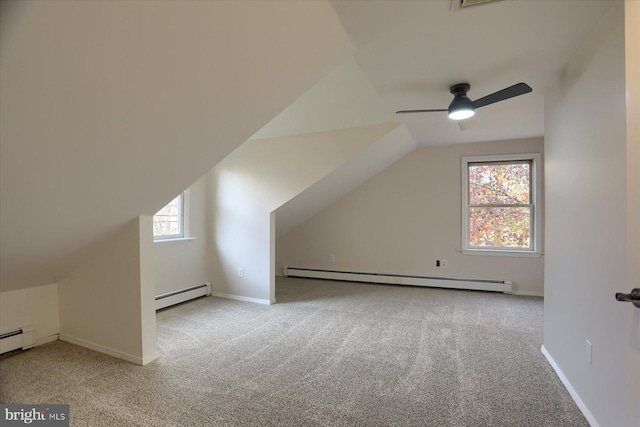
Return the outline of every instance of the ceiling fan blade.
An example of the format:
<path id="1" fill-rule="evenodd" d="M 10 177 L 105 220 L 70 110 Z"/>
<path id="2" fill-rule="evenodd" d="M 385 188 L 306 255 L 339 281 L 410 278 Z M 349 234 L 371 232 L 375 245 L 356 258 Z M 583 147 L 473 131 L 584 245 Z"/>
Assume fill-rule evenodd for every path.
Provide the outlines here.
<path id="1" fill-rule="evenodd" d="M 479 108 L 491 104 L 528 93 L 532 91 L 531 87 L 524 83 L 519 83 L 509 87 L 493 93 L 486 96 L 477 100 L 473 101 L 474 108 Z"/>
<path id="2" fill-rule="evenodd" d="M 396 114 L 417 113 L 432 112 L 445 112 L 449 110 L 447 109 L 427 109 L 425 110 L 406 110 L 396 111 Z"/>

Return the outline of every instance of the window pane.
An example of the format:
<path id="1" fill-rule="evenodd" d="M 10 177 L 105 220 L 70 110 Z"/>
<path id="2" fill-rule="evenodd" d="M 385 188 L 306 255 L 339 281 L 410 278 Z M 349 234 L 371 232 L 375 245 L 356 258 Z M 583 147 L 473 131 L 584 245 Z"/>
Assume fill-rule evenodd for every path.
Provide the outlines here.
<path id="1" fill-rule="evenodd" d="M 155 214 L 153 218 L 153 231 L 155 237 L 172 236 L 182 236 L 181 217 L 181 209 L 182 194 L 177 197 Z"/>
<path id="2" fill-rule="evenodd" d="M 530 188 L 531 166 L 531 162 L 514 162 L 512 163 L 470 163 L 468 168 L 469 170 L 469 204 L 473 205 L 486 204 L 530 204 Z"/>
<path id="3" fill-rule="evenodd" d="M 470 226 L 469 231 L 469 246 L 474 247 L 499 248 L 513 248 L 530 249 L 531 245 L 531 207 L 471 207 L 469 213 Z"/>

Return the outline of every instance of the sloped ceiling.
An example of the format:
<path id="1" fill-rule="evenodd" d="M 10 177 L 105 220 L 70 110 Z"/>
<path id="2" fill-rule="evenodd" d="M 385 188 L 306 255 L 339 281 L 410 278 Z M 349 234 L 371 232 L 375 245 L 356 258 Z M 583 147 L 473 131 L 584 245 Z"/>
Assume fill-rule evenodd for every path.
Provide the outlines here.
<path id="1" fill-rule="evenodd" d="M 543 97 L 562 73 L 567 61 L 611 6 L 611 1 L 500 1 L 454 12 L 454 0 L 364 2 L 360 1 L 337 0 L 330 2 L 356 47 L 354 61 L 343 70 L 358 70 L 345 79 L 345 74 L 332 74 L 313 88 L 323 90 L 312 99 L 299 100 L 278 116 L 263 131 L 276 132 L 303 124 L 317 130 L 319 126 L 339 126 L 354 116 L 354 112 L 367 112 L 360 121 L 389 116 L 404 124 L 396 130 L 277 210 L 277 234 L 281 235 L 303 222 L 411 150 L 415 144 L 423 146 L 511 139 L 543 136 L 544 122 Z M 395 111 L 403 109 L 446 108 L 453 99 L 448 88 L 455 83 L 466 82 L 471 84 L 470 98 L 475 99 L 522 81 L 533 86 L 533 93 L 479 109 L 475 119 L 476 126 L 462 131 L 443 113 L 395 115 Z M 346 107 L 329 101 L 348 97 L 351 93 L 368 102 L 366 106 L 351 103 Z M 361 90 L 351 92 L 351 86 Z"/>
<path id="2" fill-rule="evenodd" d="M 349 160 L 381 139 L 400 126 L 396 121 L 385 123 L 319 132 L 250 140 L 235 150 L 214 168 L 218 181 L 217 196 L 218 204 L 227 200 L 225 209 L 234 210 L 233 204 L 249 205 L 251 210 L 265 210 L 271 212 L 311 186 L 316 182 L 332 172 Z"/>
<path id="3" fill-rule="evenodd" d="M 353 58 L 349 58 L 275 117 L 255 134 L 252 139 L 270 138 L 348 128 L 372 124 L 397 121 L 397 117 L 390 112 L 362 69 Z"/>
<path id="4" fill-rule="evenodd" d="M 401 158 L 417 147 L 405 126 L 399 125 L 396 128 L 357 154 L 330 174 L 326 176 L 281 206 L 276 211 L 276 236 L 282 235 L 303 223 L 325 208 Z"/>
<path id="5" fill-rule="evenodd" d="M 1 149 L 0 180 L 0 267 L 0 289 L 4 291 L 55 282 L 95 244 L 136 216 L 151 215 L 178 193 L 191 184 L 349 56 L 352 46 L 330 6 L 324 2 L 129 2 L 2 2 L 2 34 L 0 74 L 0 133 Z"/>
<path id="6" fill-rule="evenodd" d="M 252 138 L 274 143 L 298 140 L 302 145 L 308 137 L 323 135 L 344 139 L 343 145 L 349 144 L 345 137 L 353 139 L 364 138 L 367 142 L 357 154 L 337 169 L 289 201 L 283 199 L 276 211 L 276 234 L 280 235 L 305 221 L 331 203 L 415 148 L 415 143 L 404 125 L 398 123 L 356 61 L 350 59 L 334 70 L 257 132 Z M 288 153 L 289 162 L 295 162 L 295 155 Z M 387 128 L 386 132 L 380 134 L 377 130 Z M 370 140 L 371 135 L 377 135 L 375 140 Z M 388 128 L 386 123 L 396 123 Z"/>
<path id="7" fill-rule="evenodd" d="M 409 134 L 417 144 L 428 145 L 541 136 L 543 131 L 543 98 L 573 53 L 612 4 L 607 1 L 506 0 L 451 13 L 451 0 L 378 2 L 344 1 L 326 2 L 113 2 L 41 1 L 1 2 L 0 79 L 0 290 L 7 290 L 56 282 L 93 245 L 137 215 L 151 215 L 247 139 L 277 137 L 396 121 L 403 123 L 394 133 L 401 135 L 397 150 L 386 154 L 387 161 L 410 147 Z M 520 81 L 531 84 L 533 93 L 479 110 L 476 127 L 461 133 L 444 115 L 393 115 L 399 109 L 446 107 L 451 100 L 449 85 L 469 81 L 472 100 Z M 355 182 L 386 163 L 371 151 L 369 163 L 347 181 Z M 355 58 L 318 85 L 315 96 L 305 100 L 301 96 L 355 51 Z M 338 194 L 335 182 L 323 190 L 311 188 L 328 201 Z M 310 216 L 317 207 L 300 202 L 295 210 Z M 296 100 L 294 109 L 284 110 Z"/>

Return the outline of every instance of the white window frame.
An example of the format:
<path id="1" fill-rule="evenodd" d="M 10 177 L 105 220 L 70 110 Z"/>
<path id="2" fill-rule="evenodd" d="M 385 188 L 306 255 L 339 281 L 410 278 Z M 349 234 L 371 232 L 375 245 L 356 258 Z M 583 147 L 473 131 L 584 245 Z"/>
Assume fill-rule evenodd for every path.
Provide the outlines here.
<path id="1" fill-rule="evenodd" d="M 187 189 L 179 195 L 180 199 L 179 222 L 181 232 L 173 235 L 153 236 L 154 243 L 166 243 L 186 241 L 194 240 L 195 238 L 189 236 L 189 204 L 190 206 L 189 190 Z"/>
<path id="2" fill-rule="evenodd" d="M 461 252 L 466 255 L 514 256 L 525 257 L 539 257 L 542 253 L 542 175 L 541 171 L 542 157 L 540 153 L 526 153 L 520 154 L 471 156 L 464 156 L 461 160 L 462 186 L 462 215 Z M 470 247 L 469 242 L 469 174 L 468 169 L 470 163 L 495 162 L 517 162 L 524 161 L 531 162 L 531 217 L 531 234 L 532 244 L 530 249 L 512 248 L 485 248 Z"/>

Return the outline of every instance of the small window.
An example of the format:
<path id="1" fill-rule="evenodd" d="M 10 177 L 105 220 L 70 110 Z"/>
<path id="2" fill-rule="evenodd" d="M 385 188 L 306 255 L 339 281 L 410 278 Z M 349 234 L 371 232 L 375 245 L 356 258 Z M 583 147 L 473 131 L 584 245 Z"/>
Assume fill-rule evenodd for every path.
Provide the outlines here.
<path id="1" fill-rule="evenodd" d="M 182 239 L 188 237 L 187 218 L 187 192 L 182 193 L 157 212 L 153 217 L 153 233 L 155 241 L 175 239 Z"/>
<path id="2" fill-rule="evenodd" d="M 463 243 L 462 248 L 464 253 L 476 252 L 481 253 L 489 251 L 518 252 L 538 253 L 540 225 L 538 207 L 537 179 L 539 175 L 536 169 L 540 161 L 540 154 L 529 154 L 528 155 L 467 157 L 463 158 Z"/>

